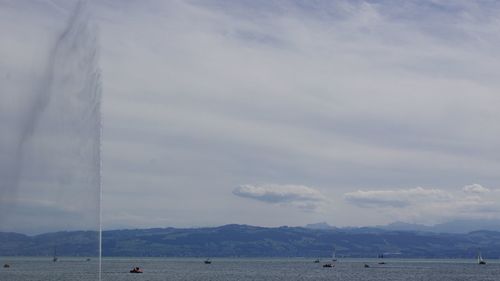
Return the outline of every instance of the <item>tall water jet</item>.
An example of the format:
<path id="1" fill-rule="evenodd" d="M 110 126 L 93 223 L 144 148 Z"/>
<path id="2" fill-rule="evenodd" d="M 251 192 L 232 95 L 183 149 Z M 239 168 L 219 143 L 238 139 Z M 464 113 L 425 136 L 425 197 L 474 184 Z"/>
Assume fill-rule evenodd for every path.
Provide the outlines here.
<path id="1" fill-rule="evenodd" d="M 88 6 L 85 2 L 78 2 L 64 28 L 56 39 L 47 57 L 45 70 L 41 72 L 32 92 L 20 91 L 11 96 L 23 95 L 15 99 L 23 103 L 20 113 L 4 115 L 11 117 L 4 119 L 2 127 L 13 128 L 9 137 L 0 138 L 0 145 L 4 160 L 0 162 L 0 231 L 13 231 L 31 234 L 69 230 L 86 230 L 82 234 L 88 241 L 87 247 L 79 252 L 71 248 L 71 241 L 65 242 L 58 241 L 58 234 L 53 234 L 54 245 L 59 255 L 92 255 L 100 261 L 91 263 L 98 267 L 94 273 L 100 280 L 101 231 L 101 82 L 98 64 L 98 45 L 96 27 L 91 23 Z M 9 100 L 5 97 L 0 101 L 4 104 L 0 109 L 6 110 Z M 45 249 L 46 253 L 41 254 L 52 255 L 53 249 Z M 17 87 L 11 85 L 7 90 L 15 92 Z"/>

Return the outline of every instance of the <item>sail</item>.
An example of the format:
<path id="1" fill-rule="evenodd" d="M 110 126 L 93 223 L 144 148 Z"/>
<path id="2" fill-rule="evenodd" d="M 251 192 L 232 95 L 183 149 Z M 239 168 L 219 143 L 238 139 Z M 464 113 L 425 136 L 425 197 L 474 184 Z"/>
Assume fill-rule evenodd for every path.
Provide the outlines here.
<path id="1" fill-rule="evenodd" d="M 478 253 L 477 260 L 478 264 L 486 264 L 486 263 L 483 258 L 480 250 Z"/>

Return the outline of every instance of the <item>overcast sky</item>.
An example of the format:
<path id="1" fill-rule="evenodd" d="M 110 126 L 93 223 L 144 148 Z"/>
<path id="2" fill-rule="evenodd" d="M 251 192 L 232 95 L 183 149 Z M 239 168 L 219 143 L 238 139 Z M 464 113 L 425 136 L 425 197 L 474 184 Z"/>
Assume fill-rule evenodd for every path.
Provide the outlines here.
<path id="1" fill-rule="evenodd" d="M 240 223 L 266 226 L 299 225 L 323 221 L 336 226 L 376 225 L 397 221 L 430 224 L 461 218 L 494 218 L 500 215 L 500 83 L 498 66 L 500 62 L 500 4 L 494 1 L 267 1 L 131 1 L 105 0 L 88 3 L 91 18 L 98 30 L 103 103 L 103 219 L 105 228 L 178 226 L 185 227 Z M 7 154 L 17 141 L 7 133 L 18 128 L 24 100 L 40 80 L 54 42 L 64 30 L 75 4 L 70 1 L 0 1 L 0 76 L 2 80 L 0 102 L 0 152 Z M 2 177 L 7 178 L 9 163 L 4 156 L 0 161 Z M 26 187 L 14 197 L 21 202 L 33 190 Z M 25 226 L 12 225 L 13 230 L 38 231 Z M 58 199 L 58 205 L 72 205 L 71 201 Z M 53 159 L 46 159 L 47 165 L 57 165 Z M 13 208 L 27 208 L 28 201 Z M 71 220 L 69 216 L 61 215 L 61 220 Z"/>

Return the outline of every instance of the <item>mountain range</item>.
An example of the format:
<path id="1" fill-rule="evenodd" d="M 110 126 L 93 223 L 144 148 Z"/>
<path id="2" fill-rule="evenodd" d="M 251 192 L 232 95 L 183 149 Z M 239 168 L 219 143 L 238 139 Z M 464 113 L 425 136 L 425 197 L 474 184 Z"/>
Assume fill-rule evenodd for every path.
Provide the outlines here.
<path id="1" fill-rule="evenodd" d="M 350 228 L 326 228 L 320 229 L 312 227 L 262 227 L 232 224 L 218 227 L 192 228 L 166 228 L 111 230 L 103 232 L 103 256 L 189 257 L 330 257 L 334 246 L 339 257 L 377 257 L 380 253 L 387 257 L 416 258 L 474 258 L 480 248 L 485 258 L 500 258 L 500 232 L 487 230 L 475 231 L 467 233 L 440 233 L 425 231 L 394 230 L 372 227 Z M 0 256 L 51 256 L 56 248 L 59 256 L 97 256 L 97 233 L 89 231 L 69 231 L 49 233 L 33 236 L 15 233 L 0 232 Z"/>
<path id="2" fill-rule="evenodd" d="M 500 232 L 500 220 L 472 220 L 455 220 L 433 225 L 430 226 L 421 224 L 415 224 L 403 222 L 395 222 L 385 225 L 379 225 L 371 227 L 361 227 L 364 228 L 370 228 L 395 231 L 418 231 L 440 233 L 463 233 L 463 234 L 475 231 L 485 230 L 496 231 Z M 319 223 L 309 224 L 305 227 L 313 229 L 340 229 L 323 222 Z M 351 227 L 339 228 L 342 229 L 354 229 Z"/>

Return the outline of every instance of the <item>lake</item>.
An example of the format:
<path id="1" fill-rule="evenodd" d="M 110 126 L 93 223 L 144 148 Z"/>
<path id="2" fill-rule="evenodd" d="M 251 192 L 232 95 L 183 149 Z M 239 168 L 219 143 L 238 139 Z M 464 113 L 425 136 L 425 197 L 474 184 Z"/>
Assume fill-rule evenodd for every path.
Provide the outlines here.
<path id="1" fill-rule="evenodd" d="M 313 263 L 313 259 L 298 258 L 284 259 L 232 259 L 228 258 L 212 259 L 213 264 L 204 264 L 203 259 L 189 258 L 104 258 L 102 280 L 113 281 L 142 280 L 146 281 L 173 280 L 202 280 L 206 281 L 227 280 L 250 281 L 250 280 L 275 281 L 316 280 L 371 280 L 438 281 L 499 280 L 500 272 L 500 264 L 496 261 L 489 261 L 487 265 L 477 265 L 474 260 L 442 260 L 384 259 L 386 265 L 379 265 L 377 259 L 341 259 L 334 268 L 323 268 L 322 263 L 318 264 Z M 0 268 L 0 281 L 84 281 L 97 280 L 97 260 L 86 261 L 85 258 L 62 258 L 54 264 L 50 258 L 19 258 L 0 258 L 0 264 L 9 263 L 11 268 Z M 130 274 L 129 270 L 135 266 L 139 266 L 144 269 L 144 274 Z M 365 268 L 365 263 L 371 267 Z"/>

